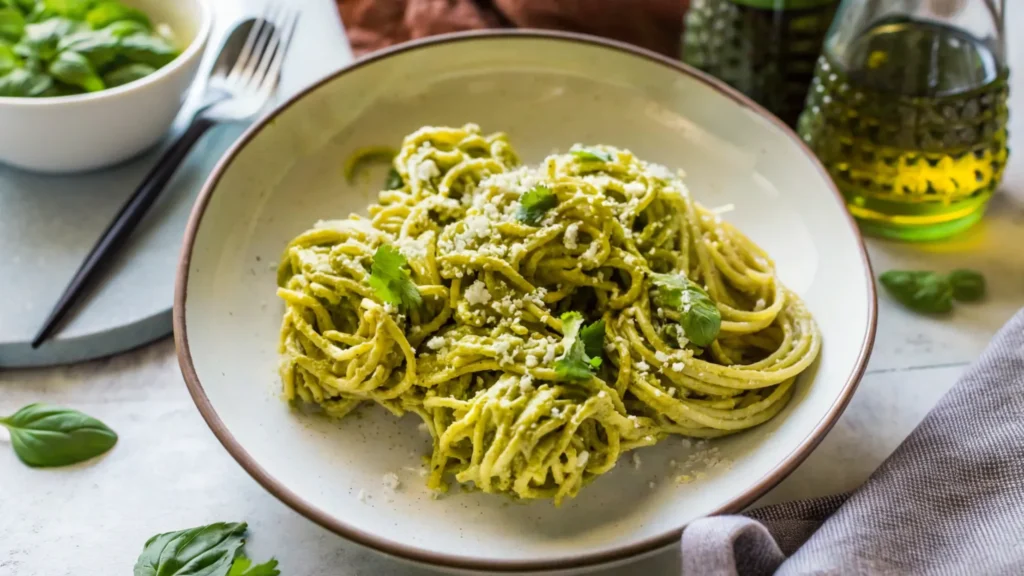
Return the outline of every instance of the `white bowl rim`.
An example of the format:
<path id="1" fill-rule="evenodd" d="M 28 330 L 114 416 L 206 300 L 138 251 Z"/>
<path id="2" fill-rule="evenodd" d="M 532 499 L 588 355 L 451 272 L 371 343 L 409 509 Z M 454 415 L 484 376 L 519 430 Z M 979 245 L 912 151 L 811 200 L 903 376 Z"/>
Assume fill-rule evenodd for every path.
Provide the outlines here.
<path id="1" fill-rule="evenodd" d="M 158 82 L 197 57 L 201 57 L 212 31 L 213 15 L 208 0 L 194 0 L 199 9 L 201 20 L 199 28 L 195 36 L 184 51 L 173 60 L 152 74 L 120 86 L 99 91 L 65 96 L 47 97 L 22 97 L 0 96 L 0 106 L 14 106 L 39 107 L 92 102 L 125 94 L 145 87 Z"/>
<path id="2" fill-rule="evenodd" d="M 877 298 L 870 261 L 859 230 L 840 193 L 825 168 L 797 134 L 779 119 L 749 98 L 724 83 L 699 70 L 651 51 L 621 42 L 579 33 L 531 29 L 501 29 L 468 31 L 439 35 L 399 44 L 359 59 L 297 93 L 248 129 L 219 161 L 197 198 L 187 225 L 176 277 L 173 313 L 174 338 L 180 367 L 187 387 L 202 416 L 214 434 L 236 461 L 265 489 L 298 513 L 340 536 L 388 555 L 423 564 L 454 569 L 514 572 L 550 571 L 599 565 L 622 560 L 668 546 L 680 538 L 683 527 L 667 531 L 639 542 L 594 552 L 543 560 L 479 560 L 426 550 L 377 536 L 359 529 L 309 503 L 264 470 L 228 430 L 207 396 L 194 366 L 189 345 L 185 315 L 190 263 L 199 227 L 214 190 L 241 150 L 281 113 L 306 96 L 349 72 L 408 51 L 441 44 L 475 41 L 535 39 L 580 43 L 621 52 L 652 61 L 684 75 L 695 78 L 782 129 L 820 171 L 840 204 L 856 240 L 867 275 L 868 328 L 853 369 L 839 396 L 805 440 L 791 453 L 749 489 L 710 514 L 714 515 L 738 512 L 773 488 L 807 458 L 837 421 L 851 399 L 864 373 L 874 342 L 877 324 Z"/>

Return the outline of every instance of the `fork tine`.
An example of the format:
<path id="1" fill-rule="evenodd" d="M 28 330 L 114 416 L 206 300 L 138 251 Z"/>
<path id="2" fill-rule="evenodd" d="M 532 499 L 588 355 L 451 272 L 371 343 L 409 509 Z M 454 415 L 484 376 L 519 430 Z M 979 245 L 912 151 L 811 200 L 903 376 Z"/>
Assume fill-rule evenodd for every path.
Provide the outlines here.
<path id="1" fill-rule="evenodd" d="M 273 23 L 273 30 L 268 39 L 266 47 L 262 54 L 260 59 L 254 68 L 251 80 L 252 88 L 258 89 L 263 82 L 270 64 L 274 58 L 281 45 L 281 39 L 284 33 L 286 25 L 291 18 L 292 11 L 286 8 L 280 16 Z"/>
<path id="2" fill-rule="evenodd" d="M 241 81 L 248 89 L 255 79 L 255 74 L 260 62 L 267 57 L 268 47 L 271 51 L 273 47 L 270 41 L 277 31 L 278 27 L 277 21 L 284 10 L 281 6 L 275 4 L 268 12 L 265 23 L 257 39 L 254 50 L 250 58 L 244 64 L 244 68 L 241 73 Z"/>
<path id="3" fill-rule="evenodd" d="M 292 39 L 296 30 L 301 14 L 298 10 L 293 10 L 282 21 L 276 40 L 276 45 L 271 57 L 266 58 L 260 69 L 258 82 L 260 91 L 266 93 L 273 91 L 279 80 L 282 66 Z"/>
<path id="4" fill-rule="evenodd" d="M 269 9 L 274 5 L 268 4 L 265 8 L 264 13 L 253 22 L 242 49 L 227 76 L 228 80 L 233 81 L 237 81 L 243 70 L 245 65 L 251 57 L 254 49 L 257 38 L 267 23 L 267 19 L 269 15 Z"/>

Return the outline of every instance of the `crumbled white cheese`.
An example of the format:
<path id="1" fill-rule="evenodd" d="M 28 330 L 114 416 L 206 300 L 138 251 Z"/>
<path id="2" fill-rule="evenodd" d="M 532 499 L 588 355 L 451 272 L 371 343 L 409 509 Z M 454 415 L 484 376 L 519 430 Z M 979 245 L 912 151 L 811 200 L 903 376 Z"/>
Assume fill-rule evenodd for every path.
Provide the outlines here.
<path id="1" fill-rule="evenodd" d="M 579 223 L 574 222 L 568 226 L 564 234 L 564 246 L 570 250 L 575 250 L 578 246 L 577 239 L 578 241 Z"/>
<path id="2" fill-rule="evenodd" d="M 425 182 L 440 175 L 440 170 L 434 161 L 428 159 L 418 165 L 416 175 L 419 180 Z"/>
<path id="3" fill-rule="evenodd" d="M 684 363 L 680 362 L 676 362 L 671 365 L 671 369 L 674 371 L 679 372 L 683 370 L 684 368 Z"/>
<path id="4" fill-rule="evenodd" d="M 755 302 L 754 310 L 757 311 L 761 311 L 765 309 L 766 307 L 766 302 L 762 297 Z"/>
<path id="5" fill-rule="evenodd" d="M 633 451 L 632 456 L 632 462 L 634 469 L 639 469 L 641 466 L 641 459 L 638 453 Z"/>
<path id="6" fill-rule="evenodd" d="M 382 484 L 386 492 L 390 493 L 394 493 L 400 487 L 401 483 L 397 475 L 393 472 L 390 472 L 383 475 Z"/>
<path id="7" fill-rule="evenodd" d="M 600 244 L 597 242 L 591 242 L 587 250 L 582 254 L 581 258 L 585 260 L 590 260 L 595 259 L 600 248 Z"/>
<path id="8" fill-rule="evenodd" d="M 445 344 L 445 339 L 440 336 L 433 336 L 427 343 L 427 347 L 432 350 L 438 350 L 442 348 Z"/>
<path id="9" fill-rule="evenodd" d="M 533 355 L 527 355 L 525 358 L 525 363 L 528 368 L 536 367 L 540 363 L 537 357 Z"/>
<path id="10" fill-rule="evenodd" d="M 602 390 L 597 394 L 598 398 L 603 398 L 607 396 L 606 392 Z"/>
<path id="11" fill-rule="evenodd" d="M 656 487 L 656 483 L 654 481 L 650 481 L 652 482 L 649 482 L 649 487 L 650 489 L 654 489 Z"/>
<path id="12" fill-rule="evenodd" d="M 365 490 L 366 489 L 360 489 L 357 497 L 359 501 L 365 503 L 369 497 Z"/>
<path id="13" fill-rule="evenodd" d="M 585 468 L 588 462 L 591 454 L 587 451 L 583 451 L 579 454 L 577 464 L 579 468 Z"/>
<path id="14" fill-rule="evenodd" d="M 533 388 L 533 380 L 531 376 L 527 374 L 520 379 L 519 386 L 521 394 L 526 394 L 530 392 Z"/>
<path id="15" fill-rule="evenodd" d="M 422 434 L 430 435 L 429 428 L 425 422 L 420 422 L 417 428 Z"/>
<path id="16" fill-rule="evenodd" d="M 543 358 L 543 364 L 547 365 L 554 361 L 555 356 L 557 351 L 557 344 L 549 342 L 545 354 Z"/>
<path id="17" fill-rule="evenodd" d="M 655 356 L 658 361 L 663 363 L 668 361 L 669 360 L 669 356 L 665 353 L 661 351 L 656 351 Z"/>
<path id="18" fill-rule="evenodd" d="M 629 182 L 624 187 L 624 191 L 629 195 L 634 196 L 638 196 L 644 194 L 646 188 L 643 183 L 639 182 Z"/>
<path id="19" fill-rule="evenodd" d="M 650 368 L 649 364 L 644 361 L 639 361 L 636 365 L 637 370 L 641 372 L 647 372 Z"/>
<path id="20" fill-rule="evenodd" d="M 465 300 L 471 304 L 485 304 L 491 300 L 491 296 L 484 282 L 477 280 L 465 291 Z"/>

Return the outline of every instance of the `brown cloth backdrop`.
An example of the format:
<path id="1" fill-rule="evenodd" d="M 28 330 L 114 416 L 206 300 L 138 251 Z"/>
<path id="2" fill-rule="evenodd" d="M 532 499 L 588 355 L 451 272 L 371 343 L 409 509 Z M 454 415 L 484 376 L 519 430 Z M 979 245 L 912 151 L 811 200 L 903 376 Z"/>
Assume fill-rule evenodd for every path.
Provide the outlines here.
<path id="1" fill-rule="evenodd" d="M 339 8 L 352 48 L 357 56 L 401 42 L 443 33 L 488 28 L 538 28 L 571 31 L 606 37 L 638 45 L 674 58 L 679 56 L 684 9 L 690 0 L 338 0 Z"/>

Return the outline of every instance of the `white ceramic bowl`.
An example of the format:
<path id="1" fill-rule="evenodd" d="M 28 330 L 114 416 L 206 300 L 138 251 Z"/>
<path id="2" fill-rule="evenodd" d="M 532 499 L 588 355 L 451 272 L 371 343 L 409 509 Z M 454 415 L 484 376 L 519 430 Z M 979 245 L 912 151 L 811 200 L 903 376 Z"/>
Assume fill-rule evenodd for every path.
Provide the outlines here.
<path id="1" fill-rule="evenodd" d="M 257 481 L 294 509 L 339 534 L 395 556 L 447 567 L 490 571 L 562 569 L 612 561 L 673 544 L 686 523 L 704 515 L 742 509 L 782 479 L 808 455 L 840 415 L 862 374 L 874 336 L 875 298 L 870 268 L 858 233 L 825 171 L 791 131 L 743 96 L 677 63 L 627 46 L 577 36 L 530 32 L 453 35 L 406 45 L 360 61 L 302 93 L 250 130 L 220 163 L 197 202 L 186 235 L 175 300 L 175 333 L 183 374 L 200 411 L 227 449 Z M 526 162 L 537 162 L 554 148 L 566 149 L 575 142 L 613 144 L 630 148 L 637 156 L 687 170 L 690 191 L 706 205 L 736 204 L 727 217 L 775 257 L 783 282 L 805 298 L 824 335 L 821 359 L 800 379 L 793 401 L 778 417 L 757 429 L 713 443 L 731 466 L 714 469 L 689 484 L 676 484 L 670 459 L 683 464 L 694 451 L 675 438 L 639 452 L 643 466 L 635 470 L 628 459 L 558 509 L 546 501 L 521 504 L 486 494 L 454 494 L 434 501 L 413 471 L 430 445 L 413 416 L 398 421 L 380 409 L 339 423 L 297 414 L 280 399 L 276 352 L 282 306 L 276 299 L 273 266 L 286 243 L 317 220 L 364 211 L 382 177 L 352 188 L 343 181 L 341 165 L 356 149 L 373 144 L 393 144 L 421 125 L 461 124 L 473 121 L 487 131 L 506 131 Z M 382 488 L 383 474 L 397 471 L 404 487 L 390 501 Z"/>
<path id="2" fill-rule="evenodd" d="M 62 173 L 92 170 L 112 165 L 133 157 L 156 144 L 168 131 L 187 96 L 200 64 L 211 30 L 212 14 L 205 0 L 125 0 L 126 4 L 142 9 L 157 24 L 167 24 L 173 32 L 176 44 L 183 51 L 179 57 L 150 76 L 125 85 L 95 93 L 51 98 L 22 98 L 0 97 L 0 162 L 36 172 Z"/>

